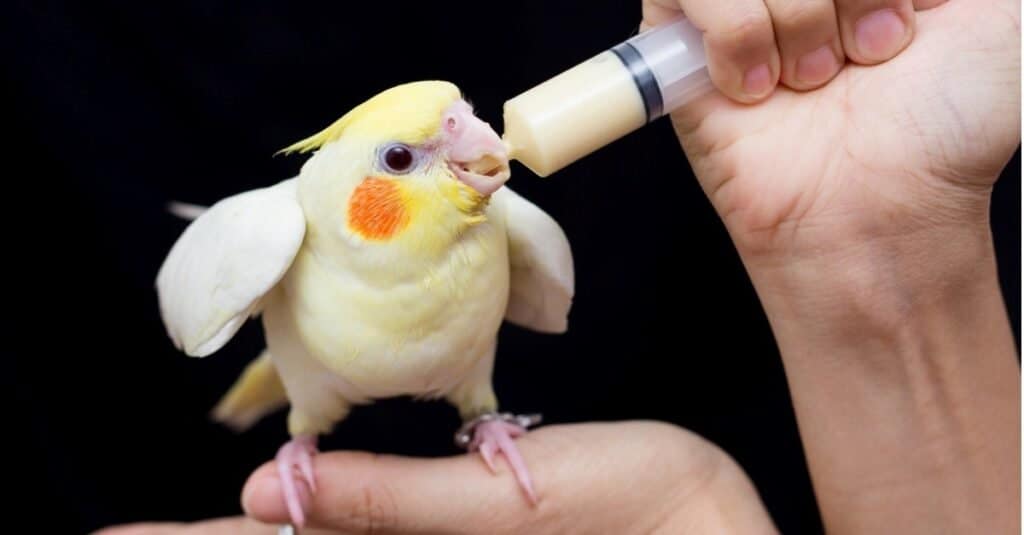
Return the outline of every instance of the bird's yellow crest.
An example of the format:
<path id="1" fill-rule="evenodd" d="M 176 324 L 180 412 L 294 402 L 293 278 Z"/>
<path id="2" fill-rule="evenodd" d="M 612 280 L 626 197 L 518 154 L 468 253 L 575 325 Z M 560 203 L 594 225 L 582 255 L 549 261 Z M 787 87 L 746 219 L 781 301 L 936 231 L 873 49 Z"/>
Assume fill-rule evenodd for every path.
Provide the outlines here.
<path id="1" fill-rule="evenodd" d="M 435 135 L 440 125 L 440 119 L 444 109 L 461 96 L 459 89 L 453 84 L 443 81 L 419 81 L 396 86 L 380 93 L 354 108 L 321 132 L 291 145 L 280 151 L 284 153 L 306 153 L 338 139 L 343 135 L 377 138 L 388 138 L 405 143 L 418 144 Z"/>

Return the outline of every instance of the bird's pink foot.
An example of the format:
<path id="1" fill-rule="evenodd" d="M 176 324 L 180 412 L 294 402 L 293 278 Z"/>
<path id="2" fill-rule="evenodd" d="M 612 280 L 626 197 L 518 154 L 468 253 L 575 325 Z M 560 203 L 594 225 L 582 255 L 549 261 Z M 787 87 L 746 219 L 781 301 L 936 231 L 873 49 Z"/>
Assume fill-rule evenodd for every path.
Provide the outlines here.
<path id="1" fill-rule="evenodd" d="M 313 468 L 312 458 L 317 452 L 315 436 L 301 435 L 295 437 L 280 448 L 276 456 L 277 468 L 287 509 L 293 525 L 300 528 L 304 526 L 305 518 L 305 513 L 309 508 L 308 497 L 317 491 Z M 310 490 L 308 494 L 299 493 L 299 480 L 303 480 Z"/>
<path id="2" fill-rule="evenodd" d="M 495 456 L 499 453 L 505 457 L 519 485 L 531 503 L 536 504 L 537 500 L 528 468 L 514 440 L 527 433 L 527 427 L 540 421 L 539 415 L 527 416 L 513 416 L 509 414 L 488 414 L 469 423 L 462 429 L 455 439 L 471 451 L 478 451 L 491 472 L 495 472 Z M 468 438 L 471 430 L 472 438 Z"/>

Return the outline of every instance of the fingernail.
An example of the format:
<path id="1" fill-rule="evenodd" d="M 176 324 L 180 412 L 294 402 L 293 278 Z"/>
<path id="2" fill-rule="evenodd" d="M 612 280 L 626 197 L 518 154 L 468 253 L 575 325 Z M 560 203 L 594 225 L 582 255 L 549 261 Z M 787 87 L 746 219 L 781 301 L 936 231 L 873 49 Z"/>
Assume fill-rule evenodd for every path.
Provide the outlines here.
<path id="1" fill-rule="evenodd" d="M 868 14 L 861 18 L 855 25 L 854 36 L 858 50 L 865 59 L 873 61 L 884 61 L 894 56 L 904 41 L 907 29 L 901 17 L 893 9 L 883 9 Z"/>
<path id="2" fill-rule="evenodd" d="M 771 89 L 771 72 L 768 64 L 762 64 L 747 71 L 744 76 L 743 87 L 745 92 L 752 97 L 761 97 Z"/>
<path id="3" fill-rule="evenodd" d="M 831 46 L 828 44 L 806 54 L 797 60 L 796 67 L 796 78 L 802 83 L 814 85 L 824 82 L 831 78 L 835 73 L 838 66 L 838 62 Z"/>

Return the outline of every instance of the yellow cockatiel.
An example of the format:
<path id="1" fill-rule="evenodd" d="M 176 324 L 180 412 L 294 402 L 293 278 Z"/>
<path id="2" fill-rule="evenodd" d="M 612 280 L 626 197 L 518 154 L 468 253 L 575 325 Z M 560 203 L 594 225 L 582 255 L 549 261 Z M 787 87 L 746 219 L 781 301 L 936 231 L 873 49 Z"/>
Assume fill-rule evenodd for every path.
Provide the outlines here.
<path id="1" fill-rule="evenodd" d="M 456 406 L 467 423 L 464 439 L 492 465 L 495 453 L 503 453 L 528 497 L 535 499 L 527 469 L 512 439 L 524 433 L 527 420 L 499 413 L 491 379 L 498 329 L 503 319 L 541 332 L 564 332 L 574 289 L 572 257 L 565 234 L 550 216 L 503 185 L 509 175 L 507 151 L 496 133 L 475 116 L 455 85 L 438 80 L 394 86 L 355 108 L 325 130 L 286 149 L 289 153 L 315 151 L 296 178 L 224 199 L 201 214 L 174 244 L 156 279 L 162 317 L 174 344 L 189 355 L 204 357 L 222 348 L 249 317 L 262 313 L 268 350 L 251 364 L 214 412 L 217 419 L 242 429 L 274 409 L 290 404 L 288 427 L 293 438 L 278 452 L 277 461 L 290 514 L 296 526 L 304 523 L 304 508 L 297 485 L 301 480 L 315 491 L 312 462 L 317 436 L 328 432 L 356 405 L 391 396 L 444 397 Z"/>

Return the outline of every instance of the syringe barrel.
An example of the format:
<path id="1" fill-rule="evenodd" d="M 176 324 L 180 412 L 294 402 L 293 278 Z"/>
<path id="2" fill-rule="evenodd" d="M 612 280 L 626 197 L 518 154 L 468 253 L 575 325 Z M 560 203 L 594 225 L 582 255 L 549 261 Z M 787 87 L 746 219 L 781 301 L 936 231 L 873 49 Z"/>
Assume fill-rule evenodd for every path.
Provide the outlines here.
<path id="1" fill-rule="evenodd" d="M 506 102 L 505 107 L 505 138 L 511 149 L 511 155 L 539 175 L 546 176 L 685 104 L 711 87 L 706 68 L 701 33 L 681 17 L 646 31 L 568 70 Z"/>
<path id="2" fill-rule="evenodd" d="M 670 22 L 660 25 L 638 35 L 612 48 L 630 71 L 644 101 L 649 122 L 669 113 L 709 90 L 711 85 L 706 66 L 706 60 L 701 33 L 685 18 L 680 17 Z"/>

